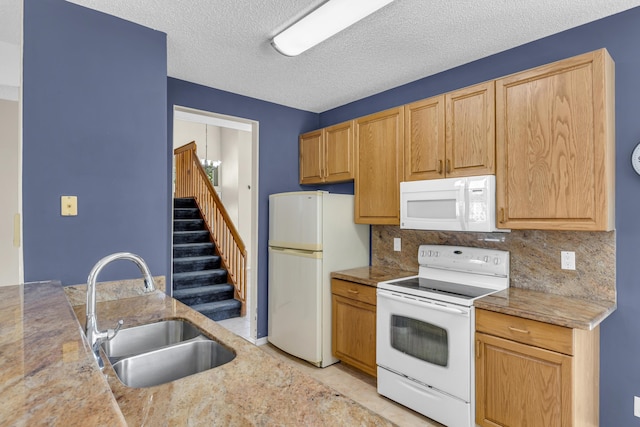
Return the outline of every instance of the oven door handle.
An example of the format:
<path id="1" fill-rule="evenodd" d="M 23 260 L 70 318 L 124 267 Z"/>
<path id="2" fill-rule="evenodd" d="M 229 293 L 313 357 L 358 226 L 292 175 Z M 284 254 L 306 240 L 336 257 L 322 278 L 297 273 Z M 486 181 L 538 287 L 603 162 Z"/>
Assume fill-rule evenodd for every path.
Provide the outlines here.
<path id="1" fill-rule="evenodd" d="M 467 310 L 455 308 L 439 304 L 434 302 L 430 302 L 409 297 L 398 296 L 392 293 L 382 290 L 377 290 L 378 295 L 384 298 L 422 307 L 444 312 L 449 313 L 461 315 L 469 315 L 469 311 Z"/>

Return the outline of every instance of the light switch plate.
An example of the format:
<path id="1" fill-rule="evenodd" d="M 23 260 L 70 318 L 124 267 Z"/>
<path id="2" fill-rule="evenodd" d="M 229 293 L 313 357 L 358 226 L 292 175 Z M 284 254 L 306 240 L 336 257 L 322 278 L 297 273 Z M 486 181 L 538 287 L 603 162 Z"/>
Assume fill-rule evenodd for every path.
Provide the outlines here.
<path id="1" fill-rule="evenodd" d="M 634 416 L 640 418 L 640 397 L 636 396 L 634 396 Z"/>
<path id="2" fill-rule="evenodd" d="M 61 196 L 61 216 L 77 216 L 77 196 Z"/>
<path id="3" fill-rule="evenodd" d="M 394 251 L 401 251 L 401 238 L 394 238 Z"/>

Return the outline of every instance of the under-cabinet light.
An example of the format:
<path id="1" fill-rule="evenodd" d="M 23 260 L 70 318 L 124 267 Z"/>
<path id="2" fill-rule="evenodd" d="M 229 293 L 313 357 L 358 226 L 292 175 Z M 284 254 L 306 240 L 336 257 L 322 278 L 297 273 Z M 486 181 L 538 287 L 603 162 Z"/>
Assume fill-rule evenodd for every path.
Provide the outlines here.
<path id="1" fill-rule="evenodd" d="M 294 24 L 273 38 L 271 43 L 277 51 L 287 56 L 296 56 L 325 40 L 392 2 L 394 0 L 329 0 Z"/>

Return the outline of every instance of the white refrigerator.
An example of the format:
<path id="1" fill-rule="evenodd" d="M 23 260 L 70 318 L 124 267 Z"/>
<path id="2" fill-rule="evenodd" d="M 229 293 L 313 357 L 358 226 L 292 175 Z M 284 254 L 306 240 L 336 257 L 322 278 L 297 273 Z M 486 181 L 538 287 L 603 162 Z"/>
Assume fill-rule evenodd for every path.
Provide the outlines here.
<path id="1" fill-rule="evenodd" d="M 322 191 L 303 191 L 269 195 L 268 333 L 268 341 L 277 347 L 286 352 L 320 367 L 325 367 L 339 361 L 331 355 L 331 297 L 330 272 L 369 265 L 369 225 L 354 224 L 354 195 L 334 194 Z"/>

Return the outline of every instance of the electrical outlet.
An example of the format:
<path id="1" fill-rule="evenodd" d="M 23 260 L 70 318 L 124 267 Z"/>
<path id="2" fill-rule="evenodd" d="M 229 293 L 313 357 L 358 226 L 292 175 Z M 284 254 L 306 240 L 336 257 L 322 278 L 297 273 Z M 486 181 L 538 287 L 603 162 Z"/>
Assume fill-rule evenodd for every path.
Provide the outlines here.
<path id="1" fill-rule="evenodd" d="M 571 251 L 561 251 L 561 268 L 565 270 L 574 270 L 576 269 L 575 260 L 575 252 Z"/>
<path id="2" fill-rule="evenodd" d="M 394 238 L 394 251 L 401 251 L 401 238 Z"/>
<path id="3" fill-rule="evenodd" d="M 634 416 L 640 418 L 640 397 L 636 396 L 634 396 Z"/>

